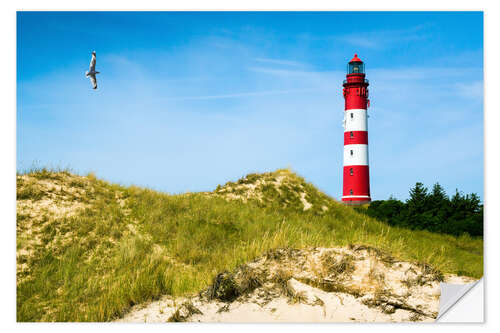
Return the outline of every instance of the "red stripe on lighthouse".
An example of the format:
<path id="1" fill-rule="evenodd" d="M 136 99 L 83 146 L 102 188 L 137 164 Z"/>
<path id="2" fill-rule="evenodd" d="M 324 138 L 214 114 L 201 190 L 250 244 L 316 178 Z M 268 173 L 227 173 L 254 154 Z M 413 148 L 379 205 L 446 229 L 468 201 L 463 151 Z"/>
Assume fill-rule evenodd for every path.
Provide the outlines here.
<path id="1" fill-rule="evenodd" d="M 359 88 L 348 88 L 347 96 L 350 97 L 345 99 L 345 110 L 354 109 L 367 109 L 367 101 L 366 97 L 361 96 L 357 95 L 357 89 L 361 89 Z"/>
<path id="2" fill-rule="evenodd" d="M 355 144 L 368 144 L 368 132 L 366 131 L 347 131 L 345 132 L 344 133 L 344 145 Z"/>
<path id="3" fill-rule="evenodd" d="M 369 166 L 345 166 L 343 169 L 343 196 L 342 201 L 344 201 L 344 197 L 353 196 L 365 196 L 370 197 L 369 176 Z M 365 198 L 365 202 L 368 198 Z"/>

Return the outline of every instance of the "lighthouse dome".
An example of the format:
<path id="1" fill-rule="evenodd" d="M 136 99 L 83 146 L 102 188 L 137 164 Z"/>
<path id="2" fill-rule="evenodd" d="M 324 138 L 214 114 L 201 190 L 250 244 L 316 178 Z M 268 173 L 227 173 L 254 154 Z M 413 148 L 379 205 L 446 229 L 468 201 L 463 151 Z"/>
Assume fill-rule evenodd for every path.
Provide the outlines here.
<path id="1" fill-rule="evenodd" d="M 354 62 L 358 62 L 362 63 L 362 60 L 358 58 L 357 54 L 354 54 L 354 56 L 350 62 L 350 63 Z"/>
<path id="2" fill-rule="evenodd" d="M 364 68 L 364 63 L 358 58 L 357 54 L 355 54 L 351 61 L 348 63 L 348 67 L 347 70 L 348 74 L 363 74 L 365 73 Z"/>

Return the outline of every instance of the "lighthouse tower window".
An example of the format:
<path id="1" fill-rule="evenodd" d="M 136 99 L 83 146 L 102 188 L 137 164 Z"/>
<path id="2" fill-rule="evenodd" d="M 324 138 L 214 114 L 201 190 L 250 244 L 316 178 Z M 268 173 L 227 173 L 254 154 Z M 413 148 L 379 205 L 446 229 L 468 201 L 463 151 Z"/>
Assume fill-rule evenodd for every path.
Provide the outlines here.
<path id="1" fill-rule="evenodd" d="M 353 113 L 350 114 L 351 118 L 352 120 L 353 118 Z"/>
<path id="2" fill-rule="evenodd" d="M 350 138 L 353 138 L 354 136 L 352 130 L 350 133 Z"/>
<path id="3" fill-rule="evenodd" d="M 353 191 L 354 190 L 350 189 L 350 195 L 353 195 Z"/>
<path id="4" fill-rule="evenodd" d="M 350 168 L 350 175 L 353 176 L 353 170 L 354 169 Z"/>
<path id="5" fill-rule="evenodd" d="M 353 150 L 350 150 L 350 155 L 353 156 Z"/>

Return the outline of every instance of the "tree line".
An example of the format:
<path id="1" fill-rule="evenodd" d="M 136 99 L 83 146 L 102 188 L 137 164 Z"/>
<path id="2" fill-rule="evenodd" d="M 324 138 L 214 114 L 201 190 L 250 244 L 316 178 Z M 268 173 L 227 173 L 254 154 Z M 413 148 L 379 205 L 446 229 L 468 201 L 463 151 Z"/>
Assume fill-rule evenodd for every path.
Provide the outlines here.
<path id="1" fill-rule="evenodd" d="M 410 189 L 410 198 L 404 202 L 396 199 L 391 196 L 388 200 L 381 200 L 373 201 L 367 208 L 361 207 L 357 209 L 372 217 L 385 221 L 391 225 L 414 229 L 424 229 L 433 232 L 451 234 L 456 236 L 466 233 L 472 236 L 483 236 L 483 206 L 478 195 L 474 193 L 465 195 L 457 190 L 454 195 L 450 198 L 440 184 L 436 183 L 430 192 L 422 183 L 417 182 L 415 186 Z"/>

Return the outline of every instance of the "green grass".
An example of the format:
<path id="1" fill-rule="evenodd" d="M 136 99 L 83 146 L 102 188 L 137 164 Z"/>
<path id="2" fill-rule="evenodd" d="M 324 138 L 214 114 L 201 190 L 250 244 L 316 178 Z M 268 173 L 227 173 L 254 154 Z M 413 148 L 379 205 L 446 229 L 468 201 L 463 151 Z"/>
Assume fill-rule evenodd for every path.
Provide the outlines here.
<path id="1" fill-rule="evenodd" d="M 376 247 L 399 259 L 427 263 L 445 273 L 457 273 L 478 278 L 483 275 L 483 240 L 466 236 L 457 237 L 392 227 L 356 212 L 353 208 L 340 205 L 290 172 L 291 177 L 307 189 L 308 202 L 327 205 L 328 211 L 314 209 L 303 211 L 292 206 L 301 202 L 287 188 L 282 192 L 291 199 L 255 201 L 227 201 L 219 196 L 203 194 L 170 195 L 136 187 L 125 187 L 105 182 L 90 176 L 83 182 L 74 179 L 72 186 L 86 189 L 86 196 L 78 199 L 92 205 L 73 217 L 47 218 L 39 232 L 42 236 L 41 244 L 33 246 L 33 253 L 27 258 L 21 257 L 29 267 L 29 274 L 17 283 L 17 321 L 108 321 L 123 315 L 132 305 L 157 298 L 165 294 L 176 296 L 196 293 L 208 287 L 218 273 L 232 270 L 236 267 L 265 254 L 268 250 L 283 247 L 295 248 L 345 246 L 352 244 L 360 244 Z M 42 175 L 37 170 L 27 173 L 37 179 L 54 179 L 59 177 L 50 171 Z M 18 231 L 18 249 L 27 236 Z M 269 194 L 275 197 L 280 194 L 267 187 Z M 18 225 L 30 219 L 25 216 L 21 216 Z M 38 197 L 37 190 L 32 188 L 30 193 Z M 126 200 L 122 207 L 117 198 Z M 26 191 L 18 185 L 18 193 Z M 252 182 L 260 175 L 251 175 Z M 66 234 L 69 241 L 63 241 Z"/>

